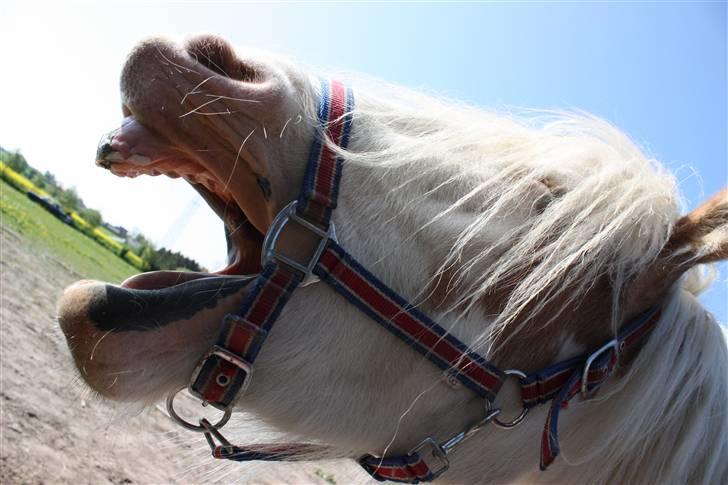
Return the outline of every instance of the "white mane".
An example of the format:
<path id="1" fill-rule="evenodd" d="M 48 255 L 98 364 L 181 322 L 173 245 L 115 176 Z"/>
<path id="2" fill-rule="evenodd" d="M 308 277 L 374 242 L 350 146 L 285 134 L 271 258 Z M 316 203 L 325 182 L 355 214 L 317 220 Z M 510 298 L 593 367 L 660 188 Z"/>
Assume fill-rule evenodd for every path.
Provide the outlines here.
<path id="1" fill-rule="evenodd" d="M 475 301 L 526 268 L 529 274 L 514 291 L 507 307 L 490 328 L 496 334 L 534 300 L 540 303 L 530 311 L 534 314 L 553 299 L 566 297 L 563 308 L 579 298 L 600 276 L 607 274 L 615 290 L 614 306 L 624 283 L 652 262 L 663 247 L 679 214 L 675 179 L 658 163 L 645 157 L 625 135 L 604 121 L 585 114 L 535 113 L 521 119 L 454 105 L 404 91 L 371 99 L 362 89 L 355 113 L 357 130 L 366 129 L 379 142 L 365 151 L 346 152 L 348 161 L 375 166 L 394 191 L 406 191 L 411 198 L 387 221 L 396 224 L 399 218 L 416 217 L 418 205 L 425 197 L 443 200 L 439 213 L 419 226 L 418 232 L 466 215 L 468 222 L 453 241 L 447 241 L 448 253 L 438 272 L 457 264 L 460 272 L 454 283 L 460 289 L 452 308 L 469 309 Z M 511 214 L 521 212 L 524 224 L 504 228 L 502 220 Z M 537 182 L 546 179 L 560 191 L 555 197 Z M 531 323 L 547 326 L 550 320 Z M 539 213 L 539 203 L 547 207 Z M 568 296 L 560 292 L 568 287 Z"/>

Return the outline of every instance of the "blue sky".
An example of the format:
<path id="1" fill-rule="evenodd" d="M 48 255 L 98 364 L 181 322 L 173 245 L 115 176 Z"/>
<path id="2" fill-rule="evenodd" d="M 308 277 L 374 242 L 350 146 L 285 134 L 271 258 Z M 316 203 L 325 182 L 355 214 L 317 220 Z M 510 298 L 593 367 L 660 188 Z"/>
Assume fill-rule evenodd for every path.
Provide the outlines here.
<path id="1" fill-rule="evenodd" d="M 313 66 L 359 72 L 411 87 L 419 87 L 483 107 L 572 108 L 586 110 L 611 121 L 677 174 L 688 210 L 727 184 L 726 2 L 602 3 L 416 3 L 412 4 L 242 3 L 50 3 L 42 8 L 28 2 L 2 2 L 0 56 L 6 69 L 0 76 L 0 146 L 20 149 L 34 165 L 55 172 L 64 184 L 75 186 L 88 204 L 101 210 L 109 221 L 148 233 L 158 244 L 170 245 L 214 267 L 224 253 L 216 219 L 183 184 L 147 180 L 117 181 L 93 167 L 92 160 L 97 139 L 119 121 L 118 74 L 126 52 L 141 38 L 155 34 L 183 35 L 202 31 L 222 34 L 234 43 L 274 51 Z M 703 299 L 722 322 L 728 321 L 728 287 L 725 264 L 719 282 Z M 208 234 L 217 241 L 201 240 L 199 234 Z M 178 223 L 191 218 L 188 228 Z"/>

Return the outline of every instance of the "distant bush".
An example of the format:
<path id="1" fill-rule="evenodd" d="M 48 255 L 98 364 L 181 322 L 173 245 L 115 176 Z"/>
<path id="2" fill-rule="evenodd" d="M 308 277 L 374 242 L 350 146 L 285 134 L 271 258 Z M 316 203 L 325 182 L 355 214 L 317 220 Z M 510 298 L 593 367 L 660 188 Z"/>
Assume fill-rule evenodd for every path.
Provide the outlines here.
<path id="1" fill-rule="evenodd" d="M 177 269 L 184 269 L 197 272 L 203 271 L 197 262 L 185 256 L 178 252 L 173 252 L 165 248 L 160 248 L 155 253 L 153 261 L 153 265 L 161 269 L 168 269 L 172 270 Z"/>
<path id="2" fill-rule="evenodd" d="M 41 189 L 37 188 L 32 182 L 25 177 L 19 174 L 8 165 L 0 161 L 0 173 L 5 181 L 24 192 L 30 191 L 34 191 L 40 195 L 44 196 L 48 196 L 49 194 Z"/>
<path id="3" fill-rule="evenodd" d="M 82 218 L 88 222 L 91 226 L 96 227 L 100 226 L 104 222 L 100 212 L 96 210 L 88 208 L 83 208 L 78 211 Z"/>
<path id="4" fill-rule="evenodd" d="M 146 263 L 151 270 L 174 270 L 183 269 L 198 272 L 205 270 L 197 262 L 185 256 L 178 252 L 174 252 L 164 248 L 156 248 L 153 243 L 141 234 L 135 234 L 129 240 L 129 244 L 135 251 Z"/>

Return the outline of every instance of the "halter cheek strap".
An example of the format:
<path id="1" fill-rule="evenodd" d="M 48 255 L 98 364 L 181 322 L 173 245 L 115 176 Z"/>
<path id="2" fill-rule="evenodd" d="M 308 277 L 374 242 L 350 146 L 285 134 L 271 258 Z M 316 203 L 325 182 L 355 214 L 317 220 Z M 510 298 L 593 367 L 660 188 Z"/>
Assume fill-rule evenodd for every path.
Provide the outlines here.
<path id="1" fill-rule="evenodd" d="M 448 374 L 484 399 L 484 417 L 441 444 L 428 437 L 405 455 L 381 457 L 366 455 L 358 461 L 374 479 L 414 483 L 433 480 L 449 468 L 448 456 L 457 446 L 489 423 L 505 428 L 511 428 L 522 422 L 531 407 L 550 402 L 550 409 L 541 440 L 541 469 L 545 469 L 559 454 L 558 425 L 560 412 L 577 393 L 587 399 L 612 374 L 621 352 L 637 347 L 659 319 L 659 309 L 652 309 L 623 327 L 615 338 L 593 353 L 581 355 L 528 374 L 515 370 L 501 370 L 468 347 L 372 274 L 338 244 L 331 216 L 336 207 L 343 164 L 329 143 L 347 149 L 352 125 L 353 94 L 343 83 L 322 81 L 319 119 L 321 130 L 313 143 L 301 193 L 298 199 L 284 208 L 274 221 L 263 243 L 263 268 L 238 313 L 226 316 L 216 344 L 204 355 L 191 379 L 188 391 L 203 401 L 226 412 L 222 421 L 214 425 L 202 419 L 199 426 L 181 421 L 173 410 L 173 395 L 167 400 L 170 413 L 187 428 L 204 432 L 216 457 L 238 461 L 263 460 L 301 460 L 318 448 L 314 444 L 255 447 L 237 447 L 229 444 L 217 430 L 226 423 L 236 399 L 249 384 L 255 359 L 280 312 L 297 287 L 323 281 L 373 320 L 397 336 Z M 287 224 L 297 224 L 318 238 L 317 247 L 308 263 L 298 261 L 276 249 L 278 238 Z M 497 417 L 500 410 L 489 407 L 507 377 L 515 375 L 520 381 L 523 412 L 512 422 L 502 422 Z"/>
<path id="2" fill-rule="evenodd" d="M 235 399 L 248 384 L 254 362 L 263 343 L 283 307 L 299 285 L 311 283 L 313 266 L 333 233 L 329 233 L 331 213 L 336 206 L 342 163 L 322 137 L 316 137 L 312 146 L 302 192 L 297 202 L 288 205 L 276 218 L 264 241 L 262 271 L 237 314 L 226 316 L 217 344 L 203 359 L 192 379 L 189 388 L 191 394 L 222 410 L 231 409 Z M 320 123 L 330 140 L 343 148 L 347 147 L 351 124 L 350 113 L 353 107 L 353 95 L 341 82 L 323 83 L 320 107 L 318 115 Z M 276 243 L 282 230 L 288 223 L 297 223 L 320 237 L 319 249 L 306 267 L 276 250 Z"/>

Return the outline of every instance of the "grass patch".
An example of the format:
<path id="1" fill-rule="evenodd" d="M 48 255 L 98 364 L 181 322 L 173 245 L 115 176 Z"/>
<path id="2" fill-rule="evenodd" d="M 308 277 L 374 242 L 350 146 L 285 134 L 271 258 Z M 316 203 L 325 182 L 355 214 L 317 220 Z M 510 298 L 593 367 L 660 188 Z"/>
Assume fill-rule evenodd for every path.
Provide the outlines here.
<path id="1" fill-rule="evenodd" d="M 85 235 L 60 221 L 39 205 L 28 199 L 26 195 L 4 181 L 0 179 L 0 223 L 25 236 L 31 243 L 39 245 L 83 277 L 118 283 L 130 276 L 140 271 L 127 263 L 120 257 Z"/>

